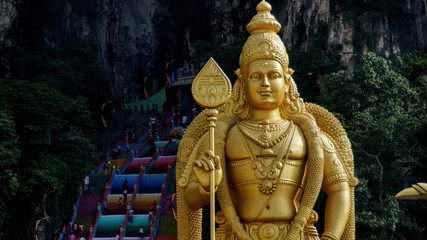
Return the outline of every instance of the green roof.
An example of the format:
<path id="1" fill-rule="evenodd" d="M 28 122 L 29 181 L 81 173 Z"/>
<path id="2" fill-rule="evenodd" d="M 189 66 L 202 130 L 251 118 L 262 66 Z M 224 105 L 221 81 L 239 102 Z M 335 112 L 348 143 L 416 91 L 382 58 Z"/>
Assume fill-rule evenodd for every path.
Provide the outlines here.
<path id="1" fill-rule="evenodd" d="M 146 99 L 135 102 L 129 103 L 125 103 L 124 106 L 125 111 L 128 110 L 135 112 L 147 111 L 147 105 L 149 109 L 155 108 L 152 106 L 157 106 L 157 111 L 162 112 L 163 110 L 163 106 L 166 99 L 165 90 L 166 86 L 164 86 L 161 90 L 154 95 Z"/>

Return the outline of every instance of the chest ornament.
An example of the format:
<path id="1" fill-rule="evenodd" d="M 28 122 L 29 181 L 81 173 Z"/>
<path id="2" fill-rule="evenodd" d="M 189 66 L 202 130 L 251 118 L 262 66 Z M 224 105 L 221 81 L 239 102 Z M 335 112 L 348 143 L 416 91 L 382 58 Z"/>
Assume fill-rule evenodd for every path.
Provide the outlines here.
<path id="1" fill-rule="evenodd" d="M 248 127 L 247 123 L 239 122 L 238 127 L 246 148 L 250 154 L 252 162 L 251 166 L 254 170 L 254 175 L 259 181 L 259 191 L 270 196 L 276 189 L 278 180 L 284 168 L 294 133 L 295 133 L 295 127 L 289 122 L 285 122 L 284 124 L 271 128 L 264 128 L 264 126 L 258 127 L 261 129 L 254 129 L 258 126 L 252 126 Z M 248 139 L 263 148 L 259 157 L 255 156 L 245 140 Z M 243 129 L 242 125 L 247 128 L 258 131 L 262 131 L 259 139 L 253 136 L 244 129 Z M 271 136 L 270 131 L 278 131 L 283 129 L 287 129 L 275 139 L 271 141 Z M 281 142 L 284 138 L 285 140 L 281 146 L 277 156 L 275 156 L 271 148 Z M 292 134 L 290 134 L 292 129 L 293 129 Z M 286 155 L 285 160 L 283 157 Z"/>

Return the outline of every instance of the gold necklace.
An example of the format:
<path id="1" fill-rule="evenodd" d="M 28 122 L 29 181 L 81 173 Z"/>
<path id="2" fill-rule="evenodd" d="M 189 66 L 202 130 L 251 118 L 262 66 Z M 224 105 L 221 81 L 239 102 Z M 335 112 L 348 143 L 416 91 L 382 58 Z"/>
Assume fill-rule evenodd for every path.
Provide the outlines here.
<path id="1" fill-rule="evenodd" d="M 274 156 L 273 152 L 271 148 L 278 144 L 281 141 L 289 134 L 291 129 L 289 126 L 290 126 L 290 122 L 286 122 L 278 127 L 274 127 L 273 129 L 280 129 L 280 130 L 286 127 L 288 128 L 279 136 L 276 139 L 272 140 L 271 138 L 271 134 L 269 131 L 270 128 L 267 124 L 268 128 L 263 126 L 261 127 L 263 132 L 259 137 L 261 140 L 253 136 L 242 128 L 241 126 L 246 126 L 242 122 L 242 121 L 238 123 L 238 127 L 241 133 L 254 143 L 263 148 L 263 150 L 261 150 L 261 156 Z M 260 127 L 257 129 L 252 129 L 254 130 L 261 131 Z"/>
<path id="2" fill-rule="evenodd" d="M 263 121 L 259 123 L 253 123 L 244 120 L 240 122 L 240 123 L 247 128 L 250 129 L 257 131 L 260 131 L 269 132 L 281 130 L 288 126 L 289 125 L 289 121 L 286 121 L 282 120 L 282 122 L 274 124 L 269 124 L 269 122 L 267 121 Z"/>
<path id="3" fill-rule="evenodd" d="M 248 121 L 241 121 L 240 123 L 245 127 L 249 129 L 257 131 L 261 131 L 264 132 L 260 135 L 259 139 L 260 139 L 266 143 L 271 141 L 272 136 L 270 132 L 281 130 L 289 126 L 289 122 L 287 121 L 282 121 L 281 123 L 277 124 L 271 124 L 270 125 L 268 121 L 263 121 L 260 123 L 252 123 Z"/>

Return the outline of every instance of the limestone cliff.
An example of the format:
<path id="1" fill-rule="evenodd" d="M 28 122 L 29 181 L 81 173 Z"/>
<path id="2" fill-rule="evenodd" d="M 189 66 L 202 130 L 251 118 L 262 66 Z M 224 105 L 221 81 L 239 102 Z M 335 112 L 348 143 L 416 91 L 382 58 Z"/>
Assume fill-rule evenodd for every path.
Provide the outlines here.
<path id="1" fill-rule="evenodd" d="M 385 8 L 378 4 L 353 6 L 349 6 L 352 1 L 326 0 L 291 0 L 285 2 L 279 17 L 284 25 L 283 38 L 287 46 L 299 46 L 308 51 L 309 49 L 308 41 L 321 25 L 327 25 L 327 44 L 330 46 L 339 46 L 343 63 L 347 64 L 351 63 L 352 58 L 361 52 L 369 50 L 380 53 L 386 57 L 416 50 L 427 50 L 427 17 L 426 13 L 427 7 L 427 0 L 407 0 L 384 2 Z"/>
<path id="2" fill-rule="evenodd" d="M 184 64 L 186 59 L 194 52 L 193 43 L 197 40 L 213 41 L 219 44 L 225 44 L 233 40 L 235 35 L 245 30 L 246 24 L 254 14 L 258 0 L 143 0 L 95 0 L 91 1 L 79 0 L 57 0 L 48 2 L 39 9 L 50 9 L 56 23 L 47 25 L 40 24 L 40 29 L 33 30 L 34 34 L 43 34 L 40 38 L 44 43 L 53 46 L 60 44 L 66 44 L 67 40 L 77 37 L 94 39 L 101 47 L 100 58 L 104 66 L 111 74 L 114 80 L 111 86 L 112 95 L 119 98 L 133 82 L 141 83 L 146 75 L 151 89 L 159 89 L 164 82 L 164 70 L 166 62 L 176 60 L 177 64 Z M 320 32 L 327 35 L 327 47 L 338 49 L 343 63 L 351 64 L 355 57 L 363 51 L 372 50 L 387 56 L 397 55 L 418 49 L 427 50 L 427 0 L 365 1 L 361 4 L 354 0 L 270 0 L 274 14 L 282 24 L 281 36 L 288 48 L 300 47 L 307 51 L 311 50 L 310 40 Z M 28 11 L 37 6 L 15 0 L 0 0 L 0 42 L 3 46 L 19 45 L 21 41 L 25 41 L 25 30 L 31 30 L 27 23 L 38 19 L 28 19 Z M 33 17 L 38 18 L 34 9 Z M 378 4 L 384 2 L 384 6 Z"/>
<path id="3" fill-rule="evenodd" d="M 0 42 L 4 42 L 5 37 L 11 27 L 13 22 L 17 16 L 16 5 L 14 1 L 10 1 L 2 0 L 0 3 Z"/>

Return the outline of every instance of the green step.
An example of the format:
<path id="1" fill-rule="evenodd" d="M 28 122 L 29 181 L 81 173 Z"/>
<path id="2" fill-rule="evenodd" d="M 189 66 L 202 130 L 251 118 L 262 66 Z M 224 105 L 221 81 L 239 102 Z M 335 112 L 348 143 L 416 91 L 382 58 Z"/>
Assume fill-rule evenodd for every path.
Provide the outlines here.
<path id="1" fill-rule="evenodd" d="M 161 215 L 161 216 L 158 229 L 157 232 L 157 236 L 177 236 L 177 224 L 176 220 L 173 215 Z"/>

